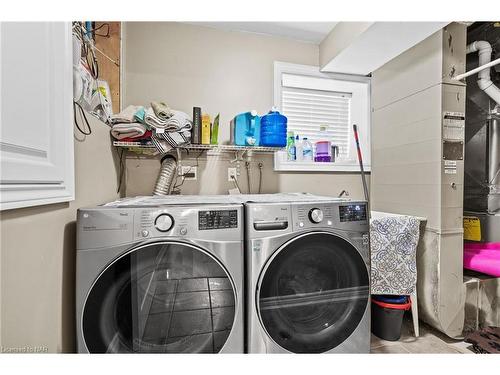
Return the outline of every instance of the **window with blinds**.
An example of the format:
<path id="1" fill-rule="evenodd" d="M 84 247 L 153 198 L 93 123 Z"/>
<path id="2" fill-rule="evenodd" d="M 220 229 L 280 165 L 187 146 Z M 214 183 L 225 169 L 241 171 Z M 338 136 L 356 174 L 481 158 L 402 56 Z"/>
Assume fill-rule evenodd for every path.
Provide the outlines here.
<path id="1" fill-rule="evenodd" d="M 309 89 L 290 87 L 283 87 L 281 93 L 281 104 L 282 112 L 288 119 L 287 129 L 302 138 L 307 137 L 313 144 L 317 141 L 322 140 L 330 140 L 332 144 L 339 147 L 339 157 L 344 158 L 348 157 L 350 150 L 350 125 L 351 93 L 346 93 Z"/>
<path id="2" fill-rule="evenodd" d="M 363 156 L 365 170 L 369 171 L 371 158 L 370 151 L 370 78 L 344 74 L 324 73 L 320 71 L 319 67 L 279 62 L 274 62 L 274 104 L 287 118 L 287 129 L 302 138 L 307 137 L 314 146 L 314 155 L 316 155 L 315 142 L 322 140 L 330 141 L 332 145 L 338 146 L 339 154 L 332 162 L 312 162 L 301 160 L 290 160 L 287 150 L 281 150 L 274 153 L 274 170 L 279 171 L 338 171 L 347 172 L 359 170 L 356 145 L 354 139 L 353 124 L 357 125 L 359 133 L 359 141 Z"/>

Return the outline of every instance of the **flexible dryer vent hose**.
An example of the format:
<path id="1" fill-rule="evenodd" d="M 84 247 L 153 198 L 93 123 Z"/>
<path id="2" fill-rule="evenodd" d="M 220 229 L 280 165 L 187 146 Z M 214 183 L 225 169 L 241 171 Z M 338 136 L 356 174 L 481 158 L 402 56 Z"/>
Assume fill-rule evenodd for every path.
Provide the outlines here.
<path id="1" fill-rule="evenodd" d="M 174 178 L 175 178 L 177 167 L 177 163 L 175 157 L 169 155 L 165 155 L 161 160 L 161 165 L 159 174 L 154 188 L 153 195 L 169 195 L 171 191 Z"/>

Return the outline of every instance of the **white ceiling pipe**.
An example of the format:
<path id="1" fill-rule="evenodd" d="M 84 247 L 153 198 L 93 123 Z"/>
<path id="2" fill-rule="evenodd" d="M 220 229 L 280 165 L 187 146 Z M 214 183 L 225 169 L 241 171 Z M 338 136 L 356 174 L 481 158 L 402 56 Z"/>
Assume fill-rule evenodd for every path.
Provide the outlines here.
<path id="1" fill-rule="evenodd" d="M 456 76 L 452 79 L 457 80 L 461 80 L 475 74 L 476 73 L 485 69 L 490 68 L 496 65 L 500 64 L 500 58 L 497 59 L 492 61 L 484 65 L 482 65 L 467 72 Z"/>
<path id="2" fill-rule="evenodd" d="M 478 75 L 478 84 L 479 88 L 483 91 L 500 106 L 500 89 L 494 85 L 490 78 L 490 68 L 487 68 L 480 71 Z M 490 43 L 486 41 L 475 41 L 467 46 L 466 53 L 472 53 L 477 51 L 479 55 L 479 66 L 485 65 L 491 62 L 491 57 L 492 49 Z"/>

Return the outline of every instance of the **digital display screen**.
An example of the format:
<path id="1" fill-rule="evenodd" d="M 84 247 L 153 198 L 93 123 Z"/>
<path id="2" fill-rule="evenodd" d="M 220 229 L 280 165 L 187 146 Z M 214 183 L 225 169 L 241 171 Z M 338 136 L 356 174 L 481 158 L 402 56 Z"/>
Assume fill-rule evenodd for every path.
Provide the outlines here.
<path id="1" fill-rule="evenodd" d="M 366 204 L 353 204 L 351 205 L 344 205 L 339 207 L 340 222 L 366 221 L 367 219 Z"/>
<path id="2" fill-rule="evenodd" d="M 230 228 L 238 228 L 238 223 L 237 210 L 212 210 L 210 211 L 199 211 L 198 218 L 199 230 L 225 229 Z"/>

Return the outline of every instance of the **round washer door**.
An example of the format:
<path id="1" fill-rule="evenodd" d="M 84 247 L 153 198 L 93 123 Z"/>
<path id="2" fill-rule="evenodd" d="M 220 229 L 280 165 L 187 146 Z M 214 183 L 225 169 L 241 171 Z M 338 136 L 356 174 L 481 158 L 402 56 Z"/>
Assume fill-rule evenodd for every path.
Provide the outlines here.
<path id="1" fill-rule="evenodd" d="M 366 310 L 369 298 L 369 277 L 366 265 L 358 251 L 347 241 L 333 234 L 324 232 L 315 232 L 296 237 L 279 249 L 268 261 L 260 277 L 257 293 L 257 309 L 261 323 L 268 334 L 276 344 L 293 353 L 319 353 L 331 350 L 346 340 L 358 326 Z"/>
<path id="2" fill-rule="evenodd" d="M 175 353 L 218 353 L 227 340 L 233 325 L 235 314 L 235 291 L 233 283 L 226 269 L 211 255 L 200 248 L 185 243 L 171 242 L 161 242 L 138 247 L 115 260 L 101 273 L 94 283 L 85 302 L 82 319 L 82 328 L 84 340 L 88 350 L 92 353 L 146 352 Z"/>

